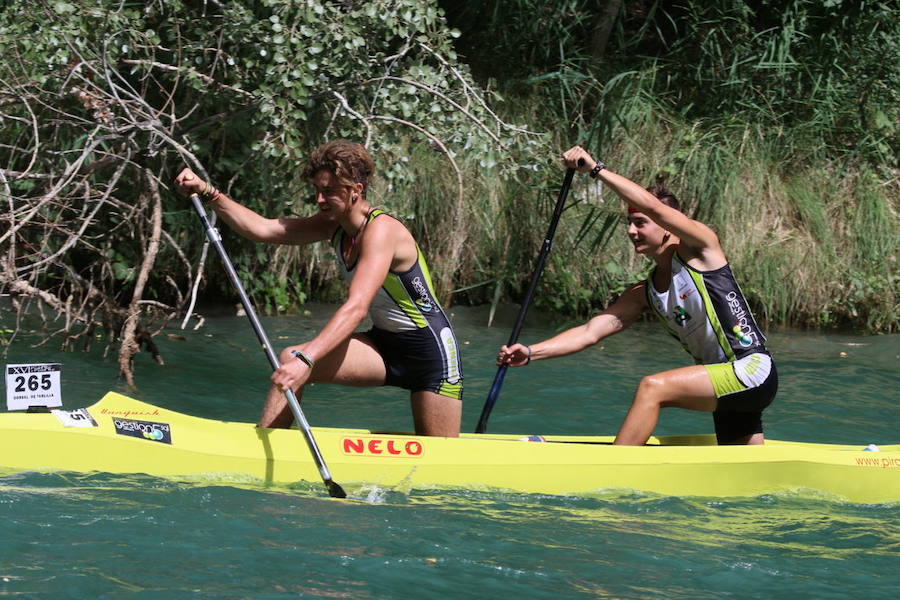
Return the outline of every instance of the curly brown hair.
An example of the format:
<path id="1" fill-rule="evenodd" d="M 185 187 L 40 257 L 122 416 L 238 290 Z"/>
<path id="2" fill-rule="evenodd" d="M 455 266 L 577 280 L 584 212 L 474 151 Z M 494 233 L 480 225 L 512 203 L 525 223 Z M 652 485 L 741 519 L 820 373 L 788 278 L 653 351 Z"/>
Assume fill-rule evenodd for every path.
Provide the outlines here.
<path id="1" fill-rule="evenodd" d="M 339 139 L 325 143 L 314 150 L 311 154 L 303 173 L 304 178 L 311 180 L 317 172 L 324 169 L 335 175 L 341 184 L 351 186 L 356 183 L 362 183 L 365 193 L 370 177 L 374 171 L 375 165 L 374 160 L 363 145 L 344 139 Z"/>

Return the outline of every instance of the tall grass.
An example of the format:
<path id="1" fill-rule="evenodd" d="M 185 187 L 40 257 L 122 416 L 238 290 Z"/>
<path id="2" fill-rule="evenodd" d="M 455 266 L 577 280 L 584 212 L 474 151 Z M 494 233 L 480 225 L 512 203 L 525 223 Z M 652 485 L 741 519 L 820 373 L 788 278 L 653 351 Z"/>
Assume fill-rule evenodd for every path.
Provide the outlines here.
<path id="1" fill-rule="evenodd" d="M 596 119 L 585 119 L 580 134 L 593 138 L 591 150 L 613 169 L 645 185 L 664 183 L 682 199 L 687 213 L 709 224 L 718 232 L 724 248 L 759 318 L 770 325 L 809 327 L 846 326 L 869 332 L 895 332 L 900 324 L 896 294 L 898 233 L 897 184 L 879 177 L 864 164 L 793 160 L 783 141 L 765 129 L 724 121 L 689 121 L 659 105 L 649 94 L 640 93 L 641 78 L 651 79 L 653 74 L 635 74 L 621 103 L 612 96 L 602 97 Z M 522 298 L 564 171 L 555 157 L 573 141 L 566 123 L 556 123 L 545 146 L 548 161 L 539 172 L 524 173 L 516 179 L 498 180 L 473 168 L 467 177 L 471 210 L 465 265 L 441 265 L 439 252 L 434 261 L 442 268 L 456 269 L 456 302 L 492 303 L 499 288 L 504 299 Z M 535 304 L 561 314 L 583 316 L 606 305 L 627 284 L 644 277 L 651 263 L 635 254 L 625 235 L 622 203 L 614 194 L 583 177 L 576 179 Z M 435 235 L 456 235 L 440 224 L 422 225 L 421 234 L 428 245 Z M 420 208 L 441 200 L 442 190 L 416 189 Z M 548 111 L 545 106 L 538 121 L 546 124 Z M 429 207 L 431 218 L 440 221 L 440 214 Z M 439 185 L 439 179 L 428 179 L 431 185 Z M 420 156 L 410 163 L 429 160 Z"/>
<path id="2" fill-rule="evenodd" d="M 405 167 L 416 176 L 402 188 L 389 189 L 383 180 L 374 182 L 368 199 L 404 221 L 420 242 L 437 280 L 451 283 L 439 291 L 453 303 L 482 304 L 520 300 L 527 286 L 565 172 L 557 157 L 580 134 L 591 139 L 591 150 L 614 170 L 645 185 L 663 183 L 680 197 L 687 213 L 715 229 L 757 317 L 770 326 L 811 327 L 851 327 L 864 332 L 892 332 L 900 326 L 897 293 L 900 282 L 897 269 L 898 226 L 896 182 L 885 181 L 866 167 L 824 162 L 785 162 L 784 147 L 764 129 L 713 121 L 689 121 L 672 113 L 639 89 L 653 74 L 634 74 L 620 103 L 612 94 L 602 98 L 595 119 L 586 119 L 573 135 L 564 122 L 548 123 L 549 108 L 530 99 L 519 107 L 517 116 L 550 129 L 537 170 L 523 169 L 514 177 L 501 178 L 478 165 L 477 157 L 463 157 L 458 161 L 465 173 L 467 217 L 463 228 L 453 227 L 451 203 L 455 201 L 455 178 L 441 158 L 426 146 L 411 146 Z M 634 253 L 625 233 L 623 205 L 618 196 L 585 177 L 577 177 L 555 238 L 552 251 L 535 298 L 535 306 L 563 317 L 583 317 L 605 306 L 630 283 L 645 277 L 652 264 Z M 321 244 L 317 247 L 280 249 L 263 264 L 283 282 L 300 276 L 306 297 L 337 302 L 343 289 L 336 282 L 331 249 Z M 448 262 L 450 242 L 464 241 L 463 257 L 452 265 Z"/>
<path id="3" fill-rule="evenodd" d="M 478 156 L 457 156 L 466 183 L 465 220 L 454 219 L 455 177 L 441 156 L 411 139 L 404 166 L 416 178 L 392 190 L 382 181 L 373 183 L 370 200 L 404 220 L 418 238 L 441 285 L 441 294 L 453 302 L 479 304 L 522 299 L 564 174 L 557 155 L 573 143 L 583 142 L 612 169 L 643 184 L 665 184 L 681 198 L 687 213 L 715 229 L 758 318 L 770 325 L 810 327 L 848 326 L 865 332 L 892 332 L 900 327 L 898 303 L 898 176 L 894 162 L 898 112 L 897 10 L 884 3 L 816 3 L 793 0 L 780 10 L 752 9 L 748 3 L 652 2 L 623 11 L 604 60 L 586 54 L 584 41 L 595 21 L 585 16 L 594 4 L 581 0 L 539 7 L 528 0 L 494 0 L 486 4 L 468 3 L 456 11 L 476 71 L 508 99 L 500 108 L 507 119 L 547 133 L 536 156 L 506 156 L 524 166 L 512 177 L 481 167 Z M 606 305 L 629 283 L 645 277 L 651 263 L 635 254 L 624 233 L 622 202 L 582 176 L 576 180 L 534 303 L 566 316 L 584 316 Z M 265 268 L 300 275 L 308 297 L 338 300 L 328 248 L 279 250 Z M 487 58 L 498 53 L 527 60 L 498 62 Z M 460 259 L 452 260 L 454 243 L 465 247 Z"/>

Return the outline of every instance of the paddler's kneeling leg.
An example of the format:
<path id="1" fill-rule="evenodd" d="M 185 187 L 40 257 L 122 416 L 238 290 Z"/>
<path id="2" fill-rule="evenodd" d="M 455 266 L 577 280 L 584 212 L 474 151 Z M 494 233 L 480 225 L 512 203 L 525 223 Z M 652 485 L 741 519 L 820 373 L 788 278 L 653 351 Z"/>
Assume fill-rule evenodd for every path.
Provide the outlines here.
<path id="1" fill-rule="evenodd" d="M 757 352 L 740 358 L 732 363 L 721 363 L 704 366 L 709 373 L 719 402 L 713 416 L 718 445 L 735 444 L 764 444 L 762 413 L 776 397 L 778 386 L 777 370 L 770 354 Z"/>
<path id="2" fill-rule="evenodd" d="M 411 404 L 414 420 L 415 432 L 419 435 L 449 437 L 459 437 L 461 423 L 462 399 L 442 395 L 429 391 L 419 391 L 411 393 Z"/>
<path id="3" fill-rule="evenodd" d="M 273 385 L 269 391 L 263 411 L 257 426 L 263 428 L 290 428 L 293 422 L 294 418 L 284 393 L 280 387 Z M 301 401 L 302 391 L 302 387 L 295 391 L 298 401 Z"/>
<path id="4" fill-rule="evenodd" d="M 717 401 L 711 380 L 705 368 L 701 364 L 667 371 L 644 377 L 638 387 L 631 407 L 615 439 L 615 445 L 644 445 L 655 430 L 661 408 L 672 406 L 707 412 L 713 412 L 717 406 Z"/>
<path id="5" fill-rule="evenodd" d="M 287 347 L 280 353 L 279 360 L 283 369 L 300 372 L 296 384 L 292 385 L 299 401 L 302 396 L 303 389 L 307 383 L 335 383 L 348 386 L 367 387 L 384 385 L 386 374 L 384 361 L 365 334 L 357 333 L 340 344 L 325 356 L 315 359 L 311 370 L 303 361 L 293 354 L 294 350 L 305 351 L 306 344 Z M 269 428 L 289 428 L 293 422 L 294 417 L 281 386 L 273 385 L 270 389 L 258 426 Z"/>

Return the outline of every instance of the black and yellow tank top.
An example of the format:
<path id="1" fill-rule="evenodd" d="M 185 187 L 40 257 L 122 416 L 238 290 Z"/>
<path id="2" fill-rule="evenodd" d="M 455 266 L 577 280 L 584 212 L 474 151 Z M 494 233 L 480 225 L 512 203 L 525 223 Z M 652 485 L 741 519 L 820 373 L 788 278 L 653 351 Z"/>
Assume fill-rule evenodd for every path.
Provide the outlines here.
<path id="1" fill-rule="evenodd" d="M 765 339 L 752 314 L 729 265 L 710 271 L 697 271 L 681 260 L 676 253 L 672 260 L 672 279 L 668 289 L 658 292 L 653 285 L 654 271 L 647 280 L 646 285 L 648 303 L 667 329 L 695 359 L 698 364 L 710 364 L 733 361 L 755 352 L 766 352 Z"/>
<path id="2" fill-rule="evenodd" d="M 429 327 L 438 332 L 451 326 L 435 296 L 429 271 L 423 255 L 417 243 L 417 260 L 411 268 L 404 272 L 389 271 L 381 287 L 374 298 L 369 309 L 369 315 L 374 325 L 380 329 L 393 332 L 408 331 Z M 333 236 L 334 248 L 338 258 L 339 269 L 344 280 L 348 282 L 352 279 L 356 266 L 350 267 L 344 261 L 342 247 L 346 233 L 339 227 Z M 367 223 L 383 215 L 392 218 L 389 214 L 379 209 L 374 209 L 369 214 Z"/>

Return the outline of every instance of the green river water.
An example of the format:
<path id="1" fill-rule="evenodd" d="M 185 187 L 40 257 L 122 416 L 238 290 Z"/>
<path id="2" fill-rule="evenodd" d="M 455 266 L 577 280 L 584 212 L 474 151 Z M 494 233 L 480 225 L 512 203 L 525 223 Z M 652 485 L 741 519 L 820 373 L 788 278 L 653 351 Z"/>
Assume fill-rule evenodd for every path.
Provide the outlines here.
<path id="1" fill-rule="evenodd" d="M 0 468 L 0 597 L 53 599 L 312 598 L 762 598 L 782 600 L 834 598 L 893 599 L 900 597 L 900 504 L 854 505 L 811 493 L 724 499 L 666 497 L 624 492 L 577 497 L 481 492 L 404 492 L 377 489 L 345 502 L 327 498 L 318 483 L 275 489 L 259 485 L 197 484 L 136 475 L 8 472 Z M 254 422 L 266 390 L 269 367 L 245 317 L 210 317 L 199 331 L 170 328 L 170 335 L 158 338 L 167 365 L 158 367 L 146 353 L 136 357 L 138 392 L 128 391 L 116 377 L 115 357 L 59 352 L 54 346 L 34 347 L 27 333 L 14 341 L 5 363 L 61 362 L 64 408 L 88 406 L 110 389 L 189 415 Z M 900 336 L 863 336 L 785 331 L 768 333 L 781 378 L 779 397 L 765 414 L 766 434 L 773 438 L 868 445 L 900 442 Z M 642 375 L 690 363 L 688 357 L 657 325 L 647 322 L 578 355 L 510 370 L 488 428 L 495 433 L 614 434 Z M 361 390 L 319 385 L 307 390 L 303 409 L 312 425 L 404 429 L 411 427 L 407 393 L 396 389 Z M 491 359 L 508 336 L 516 309 L 511 309 L 489 329 L 483 309 L 457 309 L 453 318 L 462 347 L 465 373 L 464 430 L 472 431 L 496 370 Z M 333 307 L 311 306 L 309 315 L 262 319 L 276 348 L 305 339 L 321 325 Z M 711 416 L 667 408 L 656 434 L 711 432 Z M 539 340 L 567 325 L 532 314 L 521 341 Z"/>

